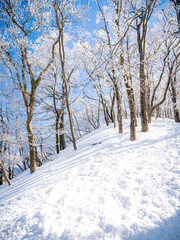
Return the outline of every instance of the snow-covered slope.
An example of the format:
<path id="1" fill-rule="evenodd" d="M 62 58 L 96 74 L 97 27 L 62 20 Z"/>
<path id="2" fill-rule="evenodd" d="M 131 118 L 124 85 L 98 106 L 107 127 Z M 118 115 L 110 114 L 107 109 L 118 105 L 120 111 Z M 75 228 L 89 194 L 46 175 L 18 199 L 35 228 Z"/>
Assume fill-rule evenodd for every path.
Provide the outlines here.
<path id="1" fill-rule="evenodd" d="M 97 130 L 78 141 L 78 148 L 77 152 L 70 148 L 64 150 L 55 161 L 46 164 L 40 168 L 33 174 L 26 172 L 13 179 L 11 187 L 4 185 L 0 187 L 0 239 L 7 240 L 76 240 L 95 240 L 99 239 L 106 240 L 180 240 L 180 152 L 180 125 L 170 120 L 158 120 L 152 122 L 149 133 L 141 133 L 138 126 L 137 131 L 137 141 L 133 142 L 129 141 L 129 129 L 128 122 L 125 122 L 124 133 L 119 135 L 116 130 L 111 126 Z"/>

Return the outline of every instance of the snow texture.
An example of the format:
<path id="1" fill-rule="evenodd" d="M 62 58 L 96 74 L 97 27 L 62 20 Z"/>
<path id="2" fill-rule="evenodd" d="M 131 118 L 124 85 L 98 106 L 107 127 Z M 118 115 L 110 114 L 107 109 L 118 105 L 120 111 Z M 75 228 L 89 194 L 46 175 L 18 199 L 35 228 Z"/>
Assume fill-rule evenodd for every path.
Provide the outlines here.
<path id="1" fill-rule="evenodd" d="M 58 155 L 57 159 L 42 166 L 32 175 L 27 171 L 14 178 L 10 187 L 6 184 L 0 187 L 0 239 L 5 240 L 108 240 L 180 240 L 180 234 L 180 129 L 180 125 L 171 120 L 158 119 L 151 122 L 149 132 L 143 134 L 137 126 L 137 141 L 129 141 L 129 123 L 125 121 L 123 134 L 119 135 L 112 125 L 95 131 L 78 141 L 78 150 L 74 152 L 73 148 L 67 148 Z"/>

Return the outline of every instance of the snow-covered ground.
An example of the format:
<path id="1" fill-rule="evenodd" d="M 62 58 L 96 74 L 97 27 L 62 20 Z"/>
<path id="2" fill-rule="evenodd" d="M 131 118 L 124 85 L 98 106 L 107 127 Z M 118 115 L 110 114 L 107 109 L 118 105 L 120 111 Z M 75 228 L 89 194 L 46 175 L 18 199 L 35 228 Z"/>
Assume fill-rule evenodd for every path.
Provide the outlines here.
<path id="1" fill-rule="evenodd" d="M 28 171 L 13 179 L 10 187 L 6 184 L 0 187 L 0 239 L 5 240 L 82 240 L 151 240 L 180 240 L 180 234 L 180 125 L 171 120 L 158 119 L 151 122 L 149 133 L 140 133 L 140 127 L 137 128 L 137 141 L 133 142 L 129 141 L 129 131 L 128 120 L 124 125 L 124 133 L 120 135 L 112 126 L 102 128 L 86 136 L 77 143 L 78 151 L 69 148 L 60 153 L 57 159 L 42 166 L 32 176 Z"/>

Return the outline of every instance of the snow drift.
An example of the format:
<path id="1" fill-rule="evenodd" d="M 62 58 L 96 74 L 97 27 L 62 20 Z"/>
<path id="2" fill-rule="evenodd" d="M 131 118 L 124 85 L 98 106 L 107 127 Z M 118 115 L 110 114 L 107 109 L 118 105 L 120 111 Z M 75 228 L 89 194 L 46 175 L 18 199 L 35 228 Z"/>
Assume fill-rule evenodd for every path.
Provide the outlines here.
<path id="1" fill-rule="evenodd" d="M 86 136 L 78 142 L 78 150 L 74 151 L 71 147 L 58 154 L 57 159 L 42 166 L 32 176 L 28 171 L 13 179 L 11 187 L 6 184 L 0 187 L 0 239 L 7 240 L 20 240 L 24 239 L 39 240 L 94 240 L 98 239 L 109 240 L 180 240 L 180 160 L 179 156 L 180 130 L 179 125 L 171 120 L 153 120 L 148 133 L 140 133 L 140 127 L 137 128 L 137 141 L 133 142 L 129 141 L 129 123 L 125 122 L 124 133 L 119 135 L 116 129 L 111 126 L 97 130 Z"/>

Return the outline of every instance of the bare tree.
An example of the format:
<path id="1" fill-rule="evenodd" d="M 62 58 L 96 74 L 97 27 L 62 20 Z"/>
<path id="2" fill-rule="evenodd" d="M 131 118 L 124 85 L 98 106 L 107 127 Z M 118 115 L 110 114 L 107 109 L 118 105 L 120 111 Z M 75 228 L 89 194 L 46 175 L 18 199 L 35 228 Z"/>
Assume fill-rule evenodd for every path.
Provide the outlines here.
<path id="1" fill-rule="evenodd" d="M 163 60 L 163 63 L 160 76 L 159 77 L 158 81 L 153 90 L 152 94 L 150 107 L 149 114 L 149 122 L 151 122 L 151 118 L 153 113 L 155 109 L 157 109 L 165 102 L 167 94 L 171 83 L 172 89 L 173 92 L 176 89 L 173 89 L 173 80 L 176 81 L 176 75 L 178 71 L 179 67 L 178 63 L 179 59 L 180 53 L 175 54 L 175 53 L 174 49 L 178 47 L 180 45 L 176 42 L 174 44 L 174 41 L 170 41 L 169 44 L 167 40 L 166 39 L 165 46 L 166 44 L 166 49 Z M 155 97 L 157 93 L 158 88 L 159 89 L 166 71 L 167 71 L 167 81 L 165 85 L 163 95 L 160 101 L 155 103 Z M 175 94 L 173 99 L 172 97 L 173 103 L 175 103 L 174 107 L 176 108 L 175 113 L 175 119 L 178 120 L 177 117 L 178 117 L 176 101 L 176 92 L 175 92 L 171 94 Z M 174 55 L 173 53 L 174 51 Z"/>
<path id="2" fill-rule="evenodd" d="M 9 70 L 14 83 L 21 93 L 23 97 L 27 115 L 27 119 L 26 123 L 28 136 L 29 145 L 30 163 L 30 172 L 33 173 L 36 169 L 37 165 L 36 158 L 36 149 L 35 138 L 33 132 L 32 124 L 33 120 L 33 112 L 35 101 L 36 91 L 41 81 L 46 73 L 47 73 L 55 58 L 55 48 L 58 43 L 57 39 L 52 45 L 52 56 L 46 66 L 42 69 L 37 77 L 35 72 L 34 72 L 28 56 L 28 44 L 27 39 L 32 33 L 37 32 L 41 25 L 41 20 L 33 18 L 30 8 L 29 3 L 30 2 L 26 1 L 27 7 L 27 14 L 24 18 L 23 8 L 23 4 L 21 5 L 18 1 L 17 6 L 10 1 L 1 0 L 0 3 L 2 4 L 3 14 L 6 14 L 6 18 L 4 20 L 7 26 L 12 25 L 16 27 L 20 31 L 22 38 L 20 42 L 19 39 L 16 39 L 17 46 L 15 46 L 19 48 L 19 55 L 21 63 L 18 63 L 15 58 L 16 53 L 16 49 L 11 49 L 11 51 L 5 47 L 2 48 L 5 57 L 3 60 Z M 31 23 L 34 19 L 36 23 L 33 27 L 30 23 Z M 30 29 L 26 27 L 27 23 L 31 25 Z M 14 32 L 11 36 L 14 42 Z M 30 91 L 28 91 L 28 86 L 30 86 Z"/>
<path id="3" fill-rule="evenodd" d="M 123 129 L 122 114 L 122 108 L 121 99 L 120 90 L 118 84 L 118 80 L 116 74 L 116 68 L 114 62 L 114 57 L 113 59 L 114 54 L 114 50 L 112 46 L 110 33 L 108 29 L 108 26 L 106 18 L 97 0 L 96 1 L 96 3 L 101 14 L 104 26 L 103 29 L 106 35 L 107 41 L 107 43 L 106 44 L 109 50 L 109 57 L 108 61 L 110 65 L 108 74 L 113 84 L 115 93 L 116 95 L 116 99 L 118 115 L 119 129 L 119 133 L 123 133 Z"/>
<path id="4" fill-rule="evenodd" d="M 73 121 L 70 107 L 69 100 L 69 86 L 68 86 L 72 73 L 73 75 L 74 69 L 74 67 L 68 75 L 65 68 L 66 62 L 66 54 L 64 42 L 65 27 L 67 23 L 69 20 L 70 15 L 68 11 L 72 3 L 67 1 L 61 1 L 55 0 L 53 6 L 54 6 L 55 18 L 57 26 L 59 33 L 58 39 L 59 49 L 59 57 L 61 65 L 61 71 L 62 77 L 64 84 L 65 88 L 66 104 L 67 109 L 69 117 L 69 121 L 70 125 L 71 133 L 73 144 L 74 149 L 76 150 L 77 148 L 75 136 L 74 132 Z"/>
<path id="5" fill-rule="evenodd" d="M 149 1 L 145 1 L 145 6 L 143 6 L 139 9 L 137 10 L 135 6 L 133 6 L 134 11 L 136 14 L 136 11 L 140 12 L 140 16 L 136 19 L 136 27 L 135 27 L 137 34 L 137 39 L 139 55 L 139 61 L 140 67 L 139 67 L 140 87 L 140 97 L 141 117 L 141 129 L 144 133 L 148 131 L 148 120 L 147 105 L 147 101 L 146 82 L 145 63 L 146 59 L 145 57 L 146 47 L 146 36 L 148 28 L 148 23 L 154 10 L 156 4 L 156 0 L 151 0 Z"/>
<path id="6" fill-rule="evenodd" d="M 128 32 L 126 33 L 127 37 L 124 34 L 124 38 L 126 37 L 126 48 L 124 53 L 123 46 L 123 40 L 120 36 L 121 33 L 120 20 L 122 14 L 123 8 L 123 1 L 121 0 L 112 0 L 113 4 L 114 3 L 116 10 L 116 18 L 115 22 L 117 27 L 117 32 L 119 39 L 121 39 L 121 41 L 119 48 L 120 48 L 120 64 L 122 68 L 123 73 L 123 77 L 125 85 L 128 98 L 130 113 L 130 138 L 132 141 L 136 140 L 136 130 L 135 128 L 137 125 L 136 113 L 135 100 L 133 85 L 132 78 L 130 63 L 129 43 Z M 125 63 L 125 58 L 124 56 L 126 52 L 127 58 L 127 62 Z M 128 66 L 126 70 L 125 68 L 125 65 L 127 65 Z"/>
<path id="7" fill-rule="evenodd" d="M 174 5 L 174 6 L 176 10 L 177 19 L 178 25 L 178 32 L 177 32 L 180 36 L 180 0 L 170 0 Z"/>

